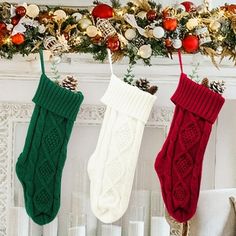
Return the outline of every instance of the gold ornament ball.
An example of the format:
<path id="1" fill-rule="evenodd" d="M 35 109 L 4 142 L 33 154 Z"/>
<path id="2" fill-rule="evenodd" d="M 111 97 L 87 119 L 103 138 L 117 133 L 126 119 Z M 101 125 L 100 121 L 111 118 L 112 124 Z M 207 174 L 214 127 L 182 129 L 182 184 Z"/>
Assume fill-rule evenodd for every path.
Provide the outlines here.
<path id="1" fill-rule="evenodd" d="M 61 10 L 57 10 L 52 14 L 54 15 L 54 19 L 57 21 L 63 20 L 66 19 L 66 15 L 67 16 L 65 12 L 66 11 Z"/>
<path id="2" fill-rule="evenodd" d="M 38 16 L 40 11 L 38 6 L 34 4 L 30 4 L 32 5 L 27 6 L 26 13 L 26 15 L 32 18 L 34 18 Z"/>
<path id="3" fill-rule="evenodd" d="M 198 24 L 198 19 L 194 18 L 191 19 L 190 18 L 186 24 L 186 27 L 190 30 L 192 30 L 197 27 L 199 23 Z"/>
<path id="4" fill-rule="evenodd" d="M 79 28 L 81 31 L 85 31 L 88 27 L 92 25 L 92 21 L 90 19 L 86 18 L 81 18 L 83 19 L 79 20 L 78 24 Z"/>
<path id="5" fill-rule="evenodd" d="M 131 40 L 135 38 L 136 36 L 136 30 L 134 29 L 127 29 L 125 32 L 125 37 L 127 40 Z"/>
<path id="6" fill-rule="evenodd" d="M 137 14 L 137 18 L 138 17 L 142 19 L 145 19 L 146 17 L 147 12 L 143 11 L 141 11 Z"/>
<path id="7" fill-rule="evenodd" d="M 138 55 L 144 59 L 150 58 L 152 54 L 152 49 L 150 44 L 146 44 L 148 45 L 143 45 L 139 48 L 138 53 Z"/>
<path id="8" fill-rule="evenodd" d="M 87 35 L 92 38 L 93 37 L 95 37 L 98 33 L 97 27 L 93 25 L 91 25 L 87 27 L 86 32 Z"/>
<path id="9" fill-rule="evenodd" d="M 210 24 L 210 29 L 213 31 L 218 31 L 220 29 L 221 25 L 221 23 L 217 21 L 215 21 Z"/>

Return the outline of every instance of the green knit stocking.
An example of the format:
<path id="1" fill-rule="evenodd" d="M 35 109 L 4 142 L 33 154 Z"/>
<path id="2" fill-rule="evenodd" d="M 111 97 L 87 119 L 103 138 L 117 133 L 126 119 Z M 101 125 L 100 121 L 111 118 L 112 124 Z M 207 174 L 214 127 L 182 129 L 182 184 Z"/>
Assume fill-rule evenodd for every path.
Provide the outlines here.
<path id="1" fill-rule="evenodd" d="M 60 206 L 60 198 L 61 180 L 62 172 L 66 158 L 67 150 L 67 146 L 72 129 L 74 121 L 75 120 L 81 104 L 83 100 L 83 96 L 81 92 L 75 93 L 58 86 L 50 80 L 43 74 L 41 77 L 37 91 L 33 99 L 34 103 L 36 104 L 34 110 L 28 130 L 24 148 L 16 164 L 16 173 L 23 187 L 24 193 L 26 211 L 33 220 L 40 225 L 46 224 L 53 220 L 57 214 Z"/>

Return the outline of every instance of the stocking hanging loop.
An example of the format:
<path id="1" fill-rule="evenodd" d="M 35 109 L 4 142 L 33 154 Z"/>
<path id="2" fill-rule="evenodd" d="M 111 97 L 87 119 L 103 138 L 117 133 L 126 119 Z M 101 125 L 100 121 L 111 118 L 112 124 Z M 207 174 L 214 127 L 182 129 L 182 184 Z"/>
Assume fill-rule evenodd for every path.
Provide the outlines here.
<path id="1" fill-rule="evenodd" d="M 180 64 L 181 73 L 183 73 L 183 68 L 182 57 L 180 49 L 179 48 L 178 52 L 179 66 Z"/>
<path id="2" fill-rule="evenodd" d="M 41 47 L 39 51 L 40 56 L 40 60 L 41 66 L 42 74 L 45 74 L 45 67 L 44 63 L 43 50 Z"/>
<path id="3" fill-rule="evenodd" d="M 107 49 L 109 62 L 111 74 L 113 75 L 114 74 L 113 71 L 112 59 L 112 55 L 110 49 Z"/>

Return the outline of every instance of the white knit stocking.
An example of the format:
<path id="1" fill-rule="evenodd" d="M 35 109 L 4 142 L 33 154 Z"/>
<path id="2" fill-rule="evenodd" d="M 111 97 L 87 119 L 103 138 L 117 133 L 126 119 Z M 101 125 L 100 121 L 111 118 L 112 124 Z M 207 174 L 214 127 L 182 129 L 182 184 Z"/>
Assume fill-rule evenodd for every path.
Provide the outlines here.
<path id="1" fill-rule="evenodd" d="M 111 223 L 117 221 L 125 212 L 128 206 L 140 147 L 144 128 L 146 122 L 156 97 L 122 81 L 113 75 L 108 88 L 101 101 L 107 105 L 105 115 L 96 148 L 88 163 L 88 173 L 90 180 L 90 189 L 91 207 L 96 217 L 105 223 Z"/>

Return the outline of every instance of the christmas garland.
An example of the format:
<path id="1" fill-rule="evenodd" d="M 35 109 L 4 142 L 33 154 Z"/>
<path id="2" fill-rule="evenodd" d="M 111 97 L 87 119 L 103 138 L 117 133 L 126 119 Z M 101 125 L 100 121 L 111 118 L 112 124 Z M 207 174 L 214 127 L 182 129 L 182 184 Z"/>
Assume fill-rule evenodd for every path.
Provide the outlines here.
<path id="1" fill-rule="evenodd" d="M 53 54 L 60 54 L 68 52 L 81 53 L 88 53 L 92 54 L 95 60 L 103 61 L 107 55 L 107 47 L 112 51 L 114 61 L 120 60 L 124 57 L 128 57 L 132 65 L 139 59 L 142 59 L 145 64 L 150 64 L 151 57 L 160 56 L 170 56 L 179 49 L 186 53 L 193 53 L 200 52 L 201 54 L 210 56 L 214 64 L 216 64 L 215 57 L 220 56 L 222 60 L 225 57 L 230 57 L 236 65 L 236 5 L 227 5 L 214 9 L 210 10 L 206 1 L 204 5 L 196 6 L 191 2 L 185 2 L 164 8 L 153 1 L 141 0 L 134 0 L 121 7 L 119 0 L 112 0 L 110 6 L 96 1 L 93 8 L 89 9 L 82 9 L 54 7 L 22 4 L 23 5 L 12 5 L 8 3 L 0 3 L 0 56 L 4 58 L 12 58 L 13 55 L 18 53 L 25 55 L 38 52 L 40 47 L 51 50 Z"/>

